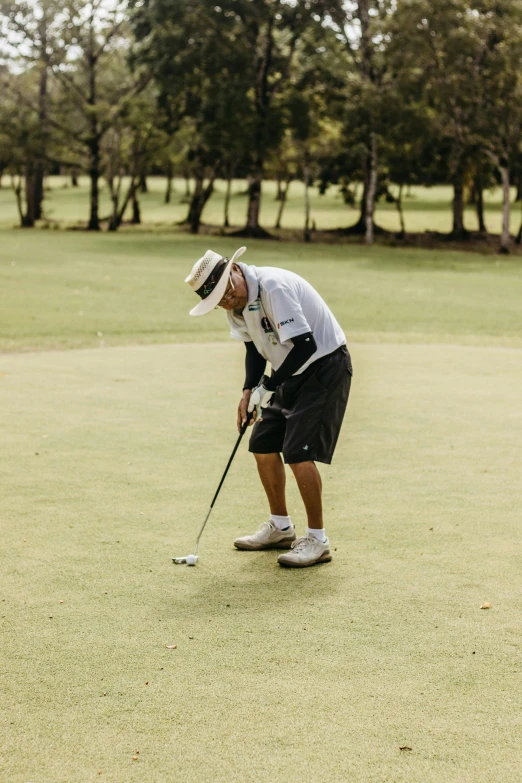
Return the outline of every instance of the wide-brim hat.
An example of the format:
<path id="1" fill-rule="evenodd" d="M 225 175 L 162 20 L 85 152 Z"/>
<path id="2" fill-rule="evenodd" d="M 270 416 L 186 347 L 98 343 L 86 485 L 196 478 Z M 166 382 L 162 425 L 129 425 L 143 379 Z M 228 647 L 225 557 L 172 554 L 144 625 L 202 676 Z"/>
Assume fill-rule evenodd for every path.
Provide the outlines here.
<path id="1" fill-rule="evenodd" d="M 246 251 L 246 246 L 238 248 L 230 260 L 209 249 L 205 255 L 196 262 L 185 282 L 203 299 L 188 313 L 193 316 L 201 316 L 206 314 L 216 307 L 222 299 L 228 284 L 229 273 L 233 263 Z"/>

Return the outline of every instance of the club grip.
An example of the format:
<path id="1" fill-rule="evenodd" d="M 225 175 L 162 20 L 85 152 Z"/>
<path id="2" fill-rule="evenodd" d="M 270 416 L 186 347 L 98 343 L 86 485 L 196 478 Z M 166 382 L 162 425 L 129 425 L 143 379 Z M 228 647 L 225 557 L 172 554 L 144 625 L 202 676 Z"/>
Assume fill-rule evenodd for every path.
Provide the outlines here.
<path id="1" fill-rule="evenodd" d="M 240 432 L 240 436 L 242 437 L 246 431 L 248 427 L 253 416 L 254 411 L 250 412 L 247 411 L 247 417 L 244 423 L 242 424 Z"/>

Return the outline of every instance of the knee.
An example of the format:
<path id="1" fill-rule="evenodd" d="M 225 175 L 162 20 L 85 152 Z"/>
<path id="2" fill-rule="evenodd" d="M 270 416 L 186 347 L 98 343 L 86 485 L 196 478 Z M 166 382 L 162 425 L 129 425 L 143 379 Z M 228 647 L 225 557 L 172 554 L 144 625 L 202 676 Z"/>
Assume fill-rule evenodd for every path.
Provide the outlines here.
<path id="1" fill-rule="evenodd" d="M 289 466 L 294 473 L 302 472 L 315 468 L 315 462 L 311 460 L 306 460 L 308 461 L 304 461 L 296 463 L 289 463 Z"/>
<path id="2" fill-rule="evenodd" d="M 296 463 L 289 463 L 289 466 L 294 476 L 298 481 L 308 479 L 317 476 L 318 470 L 314 461 L 310 460 Z"/>
<path id="3" fill-rule="evenodd" d="M 276 452 L 274 453 L 255 453 L 254 451 L 254 456 L 258 464 L 265 464 L 280 460 L 280 454 Z"/>

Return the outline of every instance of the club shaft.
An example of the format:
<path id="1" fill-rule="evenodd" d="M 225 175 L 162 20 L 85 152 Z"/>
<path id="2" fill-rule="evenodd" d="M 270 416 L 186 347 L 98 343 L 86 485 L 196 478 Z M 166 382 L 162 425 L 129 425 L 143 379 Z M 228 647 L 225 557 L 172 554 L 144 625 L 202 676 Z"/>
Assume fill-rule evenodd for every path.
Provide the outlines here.
<path id="1" fill-rule="evenodd" d="M 250 417 L 249 417 L 241 427 L 240 433 L 233 450 L 226 467 L 211 504 L 209 508 L 197 537 L 195 548 L 193 554 L 196 555 L 200 539 L 205 527 L 215 502 L 218 496 L 234 457 L 248 426 Z"/>
<path id="2" fill-rule="evenodd" d="M 215 502 L 217 498 L 225 479 L 231 464 L 245 432 L 248 426 L 248 420 L 241 427 L 240 433 L 233 450 L 226 467 L 216 492 L 209 508 L 212 509 Z"/>

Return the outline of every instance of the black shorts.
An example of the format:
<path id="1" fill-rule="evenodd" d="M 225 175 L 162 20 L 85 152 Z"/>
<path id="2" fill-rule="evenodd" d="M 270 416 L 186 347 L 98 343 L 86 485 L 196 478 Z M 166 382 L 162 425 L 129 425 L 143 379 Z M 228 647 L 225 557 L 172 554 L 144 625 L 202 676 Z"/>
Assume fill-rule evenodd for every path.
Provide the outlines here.
<path id="1" fill-rule="evenodd" d="M 342 346 L 333 352 L 315 361 L 300 374 L 293 376 L 279 386 L 272 398 L 271 403 L 262 413 L 262 420 L 254 424 L 249 446 L 249 452 L 263 454 L 282 452 L 285 463 L 297 463 L 311 460 L 330 464 L 339 435 L 350 391 L 352 368 L 350 356 L 346 346 Z"/>

